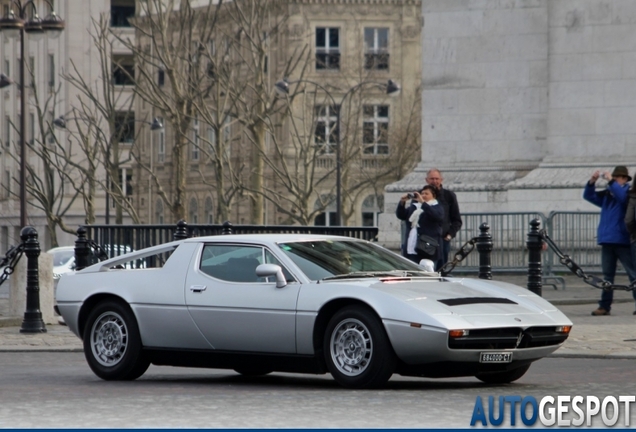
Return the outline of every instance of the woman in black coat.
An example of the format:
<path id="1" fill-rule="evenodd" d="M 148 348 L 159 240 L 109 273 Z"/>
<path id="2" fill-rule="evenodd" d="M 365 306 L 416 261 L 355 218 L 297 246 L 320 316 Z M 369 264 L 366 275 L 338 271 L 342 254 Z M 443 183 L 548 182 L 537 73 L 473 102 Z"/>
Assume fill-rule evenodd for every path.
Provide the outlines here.
<path id="1" fill-rule="evenodd" d="M 406 257 L 419 264 L 422 259 L 428 259 L 436 263 L 441 257 L 442 252 L 441 248 L 442 240 L 442 224 L 444 217 L 444 209 L 436 200 L 438 191 L 434 186 L 425 185 L 420 192 L 415 192 L 410 204 L 407 204 L 409 198 L 409 194 L 403 195 L 396 210 L 396 215 L 399 219 L 407 222 L 409 229 L 406 245 Z M 416 249 L 417 239 L 422 234 L 429 236 L 436 240 L 438 246 L 436 252 L 430 255 Z"/>

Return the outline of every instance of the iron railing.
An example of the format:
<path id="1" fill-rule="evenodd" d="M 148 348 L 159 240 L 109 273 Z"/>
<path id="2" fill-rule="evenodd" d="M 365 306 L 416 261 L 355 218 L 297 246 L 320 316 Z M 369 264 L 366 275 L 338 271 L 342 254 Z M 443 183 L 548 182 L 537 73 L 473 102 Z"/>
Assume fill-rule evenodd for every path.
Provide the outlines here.
<path id="1" fill-rule="evenodd" d="M 538 218 L 541 222 L 541 228 L 546 230 L 563 251 L 583 267 L 592 271 L 600 271 L 600 247 L 596 243 L 596 232 L 600 216 L 600 212 L 552 212 L 547 216 L 538 212 L 518 212 L 514 213 L 462 213 L 463 226 L 451 244 L 451 257 L 464 244 L 479 233 L 479 226 L 485 222 L 489 224 L 493 242 L 493 250 L 491 256 L 493 272 L 527 272 L 527 251 L 526 242 L 531 220 Z M 131 248 L 135 250 L 172 241 L 175 234 L 176 225 L 86 225 L 87 237 L 101 245 L 113 245 L 106 251 L 112 256 L 123 253 Z M 369 240 L 376 240 L 378 232 L 378 227 L 277 226 L 247 225 L 230 226 L 233 234 L 268 233 L 296 233 L 341 235 Z M 187 237 L 199 236 L 220 235 L 229 227 L 219 224 L 213 225 L 195 224 L 186 226 Z M 550 249 L 543 254 L 543 273 L 547 275 L 568 271 Z M 477 254 L 471 254 L 453 272 L 477 272 L 479 265 L 479 258 Z"/>
<path id="2" fill-rule="evenodd" d="M 175 233 L 179 225 L 162 225 L 85 225 L 87 238 L 102 246 L 108 246 L 104 249 L 111 257 L 120 255 L 131 250 L 137 250 L 169 242 L 175 240 Z M 314 226 L 277 226 L 217 224 L 213 225 L 201 224 L 184 225 L 188 237 L 195 237 L 221 235 L 229 229 L 234 234 L 277 233 L 314 234 L 337 235 L 373 241 L 377 239 L 378 227 L 350 227 L 344 226 L 340 227 Z"/>

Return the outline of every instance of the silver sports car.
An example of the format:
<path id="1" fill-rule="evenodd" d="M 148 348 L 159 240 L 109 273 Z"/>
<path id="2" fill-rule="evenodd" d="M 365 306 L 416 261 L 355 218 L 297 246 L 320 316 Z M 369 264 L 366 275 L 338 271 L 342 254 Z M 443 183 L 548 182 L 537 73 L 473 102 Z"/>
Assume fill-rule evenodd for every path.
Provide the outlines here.
<path id="1" fill-rule="evenodd" d="M 475 376 L 486 383 L 507 383 L 519 379 L 533 362 L 557 350 L 567 338 L 573 323 L 550 303 L 523 288 L 506 283 L 476 279 L 443 277 L 371 242 L 336 236 L 266 234 L 260 235 L 230 235 L 193 238 L 152 247 L 108 260 L 60 278 L 56 298 L 59 311 L 73 333 L 83 340 L 86 359 L 96 375 L 106 380 L 134 380 L 142 375 L 150 364 L 231 369 L 246 375 L 261 375 L 276 371 L 322 374 L 330 372 L 337 382 L 348 388 L 380 387 L 395 373 L 407 376 L 434 377 Z M 146 263 L 142 268 L 125 268 L 130 261 Z"/>

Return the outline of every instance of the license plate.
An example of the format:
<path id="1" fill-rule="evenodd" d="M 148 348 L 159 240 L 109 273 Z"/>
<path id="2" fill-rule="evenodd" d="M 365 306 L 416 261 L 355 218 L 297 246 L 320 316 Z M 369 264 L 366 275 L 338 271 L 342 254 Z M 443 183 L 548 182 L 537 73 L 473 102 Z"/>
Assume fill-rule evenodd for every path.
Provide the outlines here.
<path id="1" fill-rule="evenodd" d="M 512 352 L 502 352 L 498 353 L 494 352 L 481 352 L 480 355 L 480 363 L 510 363 L 512 360 Z"/>

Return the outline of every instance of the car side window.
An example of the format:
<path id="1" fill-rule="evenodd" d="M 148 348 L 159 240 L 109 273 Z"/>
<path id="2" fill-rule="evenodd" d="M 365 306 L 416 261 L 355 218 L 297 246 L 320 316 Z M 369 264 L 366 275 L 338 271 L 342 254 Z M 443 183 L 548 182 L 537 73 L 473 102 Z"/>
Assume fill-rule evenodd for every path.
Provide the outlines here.
<path id="1" fill-rule="evenodd" d="M 200 270 L 204 273 L 221 280 L 232 282 L 265 282 L 265 279 L 257 277 L 255 271 L 256 267 L 262 263 L 263 257 L 263 249 L 260 247 L 245 245 L 205 245 L 202 253 L 202 257 L 200 265 Z"/>

